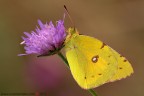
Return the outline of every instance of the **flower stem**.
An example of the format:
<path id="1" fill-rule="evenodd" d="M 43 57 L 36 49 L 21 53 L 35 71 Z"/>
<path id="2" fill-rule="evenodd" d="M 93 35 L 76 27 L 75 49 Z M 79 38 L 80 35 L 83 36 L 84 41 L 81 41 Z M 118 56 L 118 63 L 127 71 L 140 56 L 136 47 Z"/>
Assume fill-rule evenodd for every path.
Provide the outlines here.
<path id="1" fill-rule="evenodd" d="M 97 96 L 96 92 L 92 89 L 87 90 L 93 95 L 91 96 Z"/>
<path id="2" fill-rule="evenodd" d="M 67 60 L 60 51 L 59 53 L 58 51 L 58 54 L 64 62 L 69 69 L 69 65 Z"/>
<path id="3" fill-rule="evenodd" d="M 68 68 L 69 68 L 69 65 L 67 59 L 65 58 L 61 52 L 58 52 L 59 57 L 64 61 Z M 97 96 L 96 92 L 92 89 L 87 90 L 89 91 L 89 94 L 90 92 L 92 96 Z"/>

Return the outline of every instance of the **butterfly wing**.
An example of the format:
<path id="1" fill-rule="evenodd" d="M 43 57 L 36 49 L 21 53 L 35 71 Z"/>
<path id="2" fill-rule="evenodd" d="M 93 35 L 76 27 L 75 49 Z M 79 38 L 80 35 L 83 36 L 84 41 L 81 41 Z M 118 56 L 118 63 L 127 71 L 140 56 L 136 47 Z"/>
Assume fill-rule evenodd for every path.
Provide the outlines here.
<path id="1" fill-rule="evenodd" d="M 74 78 L 77 82 L 82 88 L 87 89 L 93 88 L 101 85 L 107 82 L 108 82 L 116 72 L 117 70 L 117 63 L 118 65 L 117 59 L 116 59 L 112 50 L 109 46 L 106 45 L 102 42 L 94 38 L 88 36 L 82 35 L 78 35 L 73 38 L 72 37 L 68 43 L 67 43 L 65 47 L 66 49 L 66 56 L 70 66 L 71 72 Z"/>
<path id="2" fill-rule="evenodd" d="M 113 51 L 115 57 L 116 57 L 118 64 L 118 68 L 116 74 L 109 80 L 110 82 L 122 79 L 123 78 L 127 78 L 125 77 L 129 76 L 134 72 L 132 67 L 129 61 L 124 57 L 118 53 L 114 50 Z"/>

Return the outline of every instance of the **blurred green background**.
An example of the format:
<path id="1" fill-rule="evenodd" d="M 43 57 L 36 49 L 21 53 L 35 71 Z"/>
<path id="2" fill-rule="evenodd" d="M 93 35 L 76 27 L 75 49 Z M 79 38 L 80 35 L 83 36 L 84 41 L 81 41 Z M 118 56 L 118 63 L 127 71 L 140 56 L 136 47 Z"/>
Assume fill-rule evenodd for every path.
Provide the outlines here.
<path id="1" fill-rule="evenodd" d="M 30 32 L 30 31 L 34 30 L 37 24 L 37 20 L 40 19 L 44 22 L 52 20 L 54 22 L 62 18 L 64 10 L 63 7 L 64 3 L 67 6 L 73 20 L 80 33 L 95 37 L 101 40 L 125 56 L 131 62 L 135 72 L 133 75 L 128 78 L 118 81 L 111 83 L 106 84 L 99 87 L 95 89 L 99 96 L 144 96 L 144 65 L 143 61 L 144 47 L 144 0 L 0 0 L 0 63 L 0 92 L 7 93 L 24 93 L 47 92 L 47 96 L 91 96 L 87 91 L 83 90 L 77 85 L 72 76 L 68 68 L 64 64 L 62 60 L 56 55 L 50 57 L 46 57 L 38 58 L 34 55 L 19 57 L 18 58 L 17 54 L 24 53 L 23 46 L 19 44 L 22 40 L 21 37 L 24 31 Z M 66 22 L 65 24 L 67 28 L 70 26 L 70 22 L 66 17 Z"/>

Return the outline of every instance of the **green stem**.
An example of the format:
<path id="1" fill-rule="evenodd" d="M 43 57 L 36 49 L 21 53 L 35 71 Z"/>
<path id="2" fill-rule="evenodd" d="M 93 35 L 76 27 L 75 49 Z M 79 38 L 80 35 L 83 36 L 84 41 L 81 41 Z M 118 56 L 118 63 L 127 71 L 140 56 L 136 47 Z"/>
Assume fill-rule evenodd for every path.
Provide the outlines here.
<path id="1" fill-rule="evenodd" d="M 58 54 L 65 63 L 68 68 L 69 68 L 69 65 L 67 60 L 60 51 L 59 53 L 58 51 Z M 89 94 L 90 92 L 92 96 L 97 96 L 96 92 L 92 89 L 87 90 L 89 91 Z"/>
<path id="2" fill-rule="evenodd" d="M 87 90 L 93 95 L 91 96 L 97 96 L 96 92 L 92 89 Z"/>
<path id="3" fill-rule="evenodd" d="M 58 54 L 64 62 L 69 69 L 69 65 L 67 60 L 60 51 L 59 53 L 58 51 Z"/>

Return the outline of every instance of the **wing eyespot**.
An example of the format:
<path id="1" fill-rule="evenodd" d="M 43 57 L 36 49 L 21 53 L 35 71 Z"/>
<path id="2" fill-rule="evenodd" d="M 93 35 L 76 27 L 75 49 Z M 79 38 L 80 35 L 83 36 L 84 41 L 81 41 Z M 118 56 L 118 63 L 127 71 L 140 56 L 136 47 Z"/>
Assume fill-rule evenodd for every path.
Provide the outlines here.
<path id="1" fill-rule="evenodd" d="M 97 55 L 95 56 L 93 56 L 91 60 L 94 64 L 95 63 L 98 61 L 99 56 Z"/>

